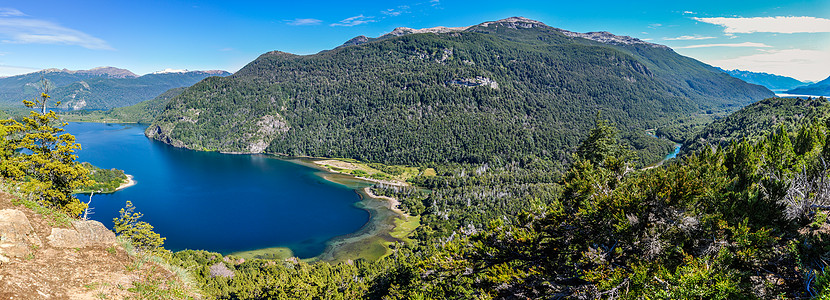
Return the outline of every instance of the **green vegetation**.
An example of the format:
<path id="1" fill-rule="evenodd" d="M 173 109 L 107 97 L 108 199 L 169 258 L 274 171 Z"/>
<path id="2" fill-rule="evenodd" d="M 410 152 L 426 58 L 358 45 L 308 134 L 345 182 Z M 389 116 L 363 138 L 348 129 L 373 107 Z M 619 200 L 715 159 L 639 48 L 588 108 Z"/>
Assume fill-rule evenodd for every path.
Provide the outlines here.
<path id="1" fill-rule="evenodd" d="M 68 112 L 62 115 L 62 119 L 67 121 L 86 122 L 134 123 L 150 124 L 163 109 L 172 98 L 182 93 L 187 88 L 183 87 L 171 89 L 152 99 L 138 103 L 134 105 L 123 107 L 117 107 L 106 111 L 94 110 L 85 110 Z"/>
<path id="2" fill-rule="evenodd" d="M 830 277 L 824 270 L 830 252 L 826 181 L 830 171 L 823 162 L 830 157 L 830 129 L 822 122 L 812 121 L 793 131 L 779 129 L 758 140 L 737 142 L 713 152 L 709 147 L 666 166 L 640 171 L 631 170 L 630 148 L 613 137 L 616 130 L 600 120 L 576 153 L 568 170 L 562 176 L 553 176 L 548 163 L 538 160 L 502 165 L 454 165 L 436 168 L 437 176 L 415 180 L 434 191 L 420 194 L 411 188 L 377 187 L 407 203 L 422 203 L 424 207 L 412 243 L 394 245 L 392 254 L 372 263 L 361 260 L 336 264 L 318 262 L 313 264 L 297 261 L 241 260 L 203 251 L 186 251 L 173 254 L 175 265 L 194 270 L 195 279 L 209 297 L 243 299 L 274 298 L 313 299 L 319 297 L 330 299 L 497 299 L 562 297 L 643 299 L 712 298 L 797 298 L 825 295 Z M 219 264 L 233 271 L 233 276 L 210 276 L 210 267 Z"/>
<path id="3" fill-rule="evenodd" d="M 434 174 L 434 169 L 425 167 L 415 167 L 400 165 L 389 165 L 378 163 L 368 163 L 362 162 L 352 159 L 328 159 L 324 160 L 315 160 L 314 163 L 324 167 L 331 171 L 340 173 L 353 175 L 359 177 L 368 179 L 393 182 L 397 184 L 405 184 L 410 180 L 418 176 L 430 176 L 427 174 Z"/>
<path id="4" fill-rule="evenodd" d="M 88 171 L 75 161 L 77 157 L 73 152 L 81 148 L 75 141 L 75 137 L 63 132 L 64 123 L 59 123 L 57 115 L 52 111 L 41 113 L 33 111 L 20 122 L 10 119 L 0 121 L 0 173 L 2 177 L 18 181 L 21 189 L 28 199 L 33 199 L 43 206 L 61 209 L 70 216 L 76 217 L 88 207 L 71 195 L 74 190 L 89 183 Z M 43 92 L 41 100 L 23 102 L 29 109 L 36 106 L 45 107 L 49 96 Z"/>
<path id="5" fill-rule="evenodd" d="M 711 123 L 694 135 L 690 135 L 682 142 L 684 154 L 701 150 L 708 147 L 726 146 L 733 142 L 745 139 L 753 142 L 764 138 L 773 131 L 783 127 L 788 131 L 795 130 L 810 122 L 824 122 L 830 114 L 830 103 L 823 97 L 809 99 L 791 98 L 771 98 L 756 102 L 739 111 L 724 118 Z"/>
<path id="6" fill-rule="evenodd" d="M 127 201 L 126 206 L 119 211 L 119 217 L 113 219 L 114 224 L 113 228 L 116 234 L 130 241 L 133 246 L 139 250 L 159 255 L 164 255 L 167 251 L 162 246 L 166 238 L 162 237 L 153 231 L 153 226 L 148 223 L 143 221 L 138 220 L 144 215 L 139 212 L 135 212 L 135 208 L 131 201 Z"/>
<path id="7" fill-rule="evenodd" d="M 274 247 L 272 248 L 268 248 L 246 251 L 237 252 L 230 254 L 231 256 L 238 257 L 245 259 L 255 259 L 278 260 L 284 260 L 293 257 L 293 252 L 290 248 L 282 247 Z"/>
<path id="8" fill-rule="evenodd" d="M 280 52 L 265 53 L 229 78 L 207 78 L 173 99 L 146 132 L 148 136 L 170 144 L 199 150 L 285 154 L 290 156 L 341 157 L 392 165 L 429 166 L 433 164 L 492 164 L 537 159 L 567 165 L 571 154 L 592 127 L 597 111 L 621 128 L 622 138 L 637 151 L 639 166 L 657 162 L 673 149 L 672 142 L 647 136 L 644 129 L 661 128 L 692 114 L 722 114 L 773 94 L 761 86 L 747 84 L 698 61 L 677 54 L 666 48 L 650 44 L 608 44 L 567 36 L 552 27 L 512 28 L 495 23 L 446 34 L 415 34 L 379 39 L 360 45 L 342 47 L 312 55 L 299 56 Z"/>
<path id="9" fill-rule="evenodd" d="M 85 185 L 74 191 L 74 193 L 89 193 L 93 192 L 98 193 L 114 193 L 122 184 L 127 182 L 128 178 L 124 171 L 113 168 L 114 169 L 102 169 L 92 165 L 89 163 L 85 162 L 81 164 L 89 172 L 90 184 Z"/>
<path id="10" fill-rule="evenodd" d="M 50 95 L 61 103 L 54 106 L 69 109 L 109 109 L 137 104 L 142 101 L 152 99 L 173 88 L 190 86 L 210 76 L 227 76 L 231 74 L 223 71 L 195 71 L 183 73 L 149 74 L 137 77 L 128 71 L 123 70 L 130 74 L 125 75 L 100 73 L 60 71 L 41 71 L 22 75 L 0 78 L 0 103 L 6 103 L 15 113 L 20 111 L 12 104 L 18 104 L 19 99 L 23 99 L 39 93 L 38 86 L 42 79 L 49 81 L 51 85 Z"/>

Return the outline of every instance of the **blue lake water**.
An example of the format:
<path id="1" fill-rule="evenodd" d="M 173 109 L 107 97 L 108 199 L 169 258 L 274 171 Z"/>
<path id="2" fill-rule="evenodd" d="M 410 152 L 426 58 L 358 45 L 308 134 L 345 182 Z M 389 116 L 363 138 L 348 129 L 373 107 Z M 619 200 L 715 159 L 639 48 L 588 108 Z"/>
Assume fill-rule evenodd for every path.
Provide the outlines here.
<path id="1" fill-rule="evenodd" d="M 127 201 L 132 201 L 137 211 L 144 214 L 143 220 L 154 226 L 156 232 L 167 238 L 165 248 L 175 251 L 185 249 L 198 249 L 226 253 L 272 247 L 289 247 L 301 259 L 321 254 L 330 238 L 358 231 L 370 218 L 369 212 L 355 206 L 361 197 L 351 188 L 328 181 L 319 176 L 319 170 L 265 155 L 231 155 L 209 152 L 199 152 L 176 148 L 147 138 L 143 134 L 145 126 L 124 124 L 71 123 L 64 129 L 75 136 L 83 148 L 78 154 L 78 161 L 86 161 L 102 168 L 118 168 L 133 176 L 138 184 L 112 194 L 94 195 L 91 205 L 94 209 L 91 218 L 100 221 L 111 228 L 113 220 Z M 78 195 L 83 202 L 88 201 L 88 196 Z"/>

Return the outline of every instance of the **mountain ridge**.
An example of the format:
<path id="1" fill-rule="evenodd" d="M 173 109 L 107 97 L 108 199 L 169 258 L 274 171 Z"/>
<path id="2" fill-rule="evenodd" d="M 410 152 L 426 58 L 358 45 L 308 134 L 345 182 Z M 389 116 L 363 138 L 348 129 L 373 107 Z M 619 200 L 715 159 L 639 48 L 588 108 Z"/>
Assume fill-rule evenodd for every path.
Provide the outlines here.
<path id="1" fill-rule="evenodd" d="M 404 34 L 308 55 L 297 55 L 276 51 L 265 53 L 230 77 L 206 79 L 173 99 L 146 132 L 147 136 L 175 146 L 199 150 L 257 153 L 261 152 L 300 156 L 339 157 L 399 164 L 439 162 L 478 162 L 536 156 L 567 162 L 569 154 L 591 126 L 599 111 L 629 133 L 666 125 L 671 120 L 691 114 L 733 110 L 754 101 L 774 95 L 764 87 L 746 84 L 694 59 L 679 55 L 667 47 L 624 38 L 595 40 L 570 36 L 541 22 L 518 18 L 509 18 L 458 31 L 435 34 Z M 626 138 L 636 148 L 655 154 L 671 148 L 672 144 L 633 133 Z M 608 37 L 601 33 L 590 37 Z"/>
<path id="2" fill-rule="evenodd" d="M 49 95 L 55 100 L 62 102 L 60 108 L 69 109 L 110 109 L 116 107 L 132 105 L 142 101 L 151 99 L 172 88 L 189 86 L 205 78 L 212 76 L 228 76 L 232 73 L 220 70 L 173 72 L 157 74 L 152 73 L 138 76 L 128 70 L 111 67 L 100 67 L 87 70 L 47 69 L 25 74 L 0 78 L 0 103 L 4 104 L 13 108 L 20 106 L 20 101 L 24 99 L 31 99 L 40 95 L 42 78 L 48 80 L 50 87 Z"/>
<path id="3" fill-rule="evenodd" d="M 771 90 L 787 90 L 798 87 L 808 85 L 808 83 L 789 77 L 770 73 L 746 71 L 737 69 L 729 70 L 718 68 L 722 71 L 734 77 L 745 81 L 749 83 L 761 85 Z"/>
<path id="4" fill-rule="evenodd" d="M 579 37 L 604 43 L 631 44 L 645 44 L 669 49 L 663 45 L 648 42 L 628 36 L 621 36 L 612 34 L 608 31 L 580 33 L 566 30 L 550 26 L 540 21 L 530 19 L 523 17 L 516 16 L 494 21 L 485 22 L 475 25 L 456 27 L 451 27 L 439 26 L 419 29 L 415 29 L 406 27 L 398 27 L 389 33 L 383 34 L 376 38 L 370 38 L 362 35 L 351 39 L 339 47 L 345 46 L 358 45 L 374 40 L 389 38 L 412 34 L 431 33 L 439 34 L 466 31 L 479 27 L 500 26 L 505 26 L 512 29 L 523 28 L 528 29 L 536 27 L 544 27 L 553 29 L 571 37 Z"/>
<path id="5" fill-rule="evenodd" d="M 819 96 L 830 96 L 830 77 L 829 77 L 821 81 L 808 85 L 800 87 L 795 88 L 787 91 L 787 93 L 792 94 L 816 95 Z"/>

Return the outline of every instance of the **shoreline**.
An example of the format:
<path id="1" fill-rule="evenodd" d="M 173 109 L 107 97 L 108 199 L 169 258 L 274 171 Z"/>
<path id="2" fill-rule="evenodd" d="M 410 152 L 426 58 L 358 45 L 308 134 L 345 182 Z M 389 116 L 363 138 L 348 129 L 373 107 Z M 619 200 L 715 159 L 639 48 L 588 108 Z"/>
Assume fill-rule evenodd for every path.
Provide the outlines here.
<path id="1" fill-rule="evenodd" d="M 371 182 L 402 187 L 407 186 L 411 186 L 406 182 L 395 180 L 386 180 L 370 178 L 362 176 L 358 176 L 353 174 L 332 169 L 332 167 L 347 170 L 358 170 L 360 169 L 351 163 L 329 158 L 318 158 L 308 157 L 310 158 L 305 158 L 315 165 L 320 167 L 333 174 L 341 174 L 351 176 L 358 179 Z"/>
<path id="2" fill-rule="evenodd" d="M 121 184 L 115 191 L 117 191 L 133 186 L 137 184 L 137 181 L 135 181 L 133 176 L 128 174 L 126 174 L 127 178 L 127 182 Z"/>
<path id="3" fill-rule="evenodd" d="M 393 211 L 404 217 L 411 217 L 398 207 L 401 204 L 400 201 L 395 198 L 387 196 L 380 196 L 376 195 L 371 191 L 371 187 L 366 187 L 362 190 L 371 198 L 378 199 L 383 199 L 388 201 L 389 206 L 388 208 Z"/>
<path id="4" fill-rule="evenodd" d="M 319 177 L 327 181 L 347 186 L 360 196 L 361 201 L 354 203 L 358 207 L 369 212 L 370 216 L 368 221 L 357 231 L 330 239 L 327 243 L 326 249 L 317 256 L 303 260 L 308 262 L 319 261 L 327 261 L 332 262 L 365 259 L 374 261 L 391 254 L 390 244 L 408 241 L 405 237 L 398 237 L 408 235 L 411 231 L 402 234 L 396 230 L 402 230 L 407 231 L 405 227 L 421 220 L 407 214 L 398 207 L 400 203 L 398 199 L 392 197 L 376 195 L 370 191 L 374 183 L 392 184 L 388 181 L 367 178 L 348 173 L 335 171 L 325 166 L 325 162 L 335 160 L 330 158 L 308 157 L 294 157 L 286 160 L 323 171 Z M 356 186 L 349 181 L 356 181 L 364 183 Z M 405 183 L 399 183 L 395 186 L 409 186 Z"/>

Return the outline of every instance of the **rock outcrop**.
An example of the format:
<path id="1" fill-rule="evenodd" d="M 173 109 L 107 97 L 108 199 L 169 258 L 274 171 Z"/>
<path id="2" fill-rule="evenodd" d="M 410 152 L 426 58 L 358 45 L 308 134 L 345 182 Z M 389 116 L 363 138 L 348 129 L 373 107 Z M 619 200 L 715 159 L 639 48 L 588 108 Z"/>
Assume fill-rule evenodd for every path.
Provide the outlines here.
<path id="1" fill-rule="evenodd" d="M 33 227 L 24 213 L 18 210 L 12 209 L 4 209 L 0 211 L 0 260 L 7 261 L 7 257 L 23 257 L 29 255 L 36 248 L 42 247 L 42 242 L 35 232 Z"/>
<path id="2" fill-rule="evenodd" d="M 101 246 L 106 247 L 111 246 L 116 243 L 116 238 L 114 233 L 105 227 L 102 223 L 95 221 L 79 221 L 72 221 L 73 229 L 57 228 L 52 228 L 51 234 L 47 238 L 49 245 L 60 248 L 81 248 L 89 246 Z"/>

